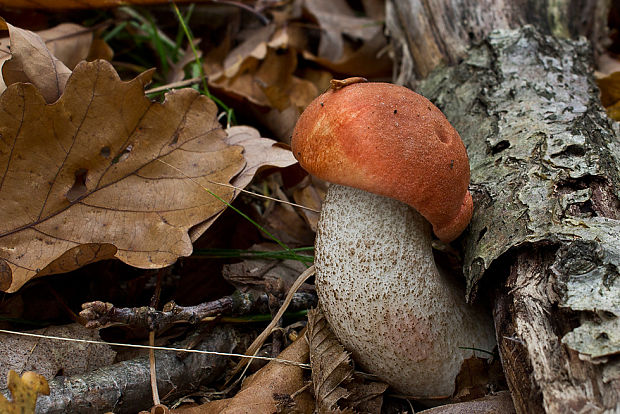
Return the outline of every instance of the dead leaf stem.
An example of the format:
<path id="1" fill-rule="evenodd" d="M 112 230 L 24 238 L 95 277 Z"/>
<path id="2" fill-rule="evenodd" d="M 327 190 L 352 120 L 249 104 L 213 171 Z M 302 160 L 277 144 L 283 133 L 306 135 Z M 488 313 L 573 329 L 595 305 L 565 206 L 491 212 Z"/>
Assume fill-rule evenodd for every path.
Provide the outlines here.
<path id="1" fill-rule="evenodd" d="M 253 342 L 246 351 L 246 355 L 251 355 L 251 358 L 242 360 L 231 372 L 231 378 L 235 376 L 242 368 L 251 362 L 252 358 L 258 358 L 254 355 L 260 348 L 266 339 L 271 333 L 273 329 L 277 324 L 291 302 L 294 294 L 300 287 L 304 283 L 312 276 L 314 275 L 315 271 L 314 265 L 312 265 L 304 271 L 292 285 L 282 305 L 270 323 Z"/>

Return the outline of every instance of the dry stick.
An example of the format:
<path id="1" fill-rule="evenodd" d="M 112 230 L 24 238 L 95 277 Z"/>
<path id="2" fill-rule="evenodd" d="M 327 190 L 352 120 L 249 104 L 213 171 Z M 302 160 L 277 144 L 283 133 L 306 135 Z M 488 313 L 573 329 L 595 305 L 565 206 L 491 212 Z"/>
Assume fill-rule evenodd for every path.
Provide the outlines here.
<path id="1" fill-rule="evenodd" d="M 238 363 L 231 373 L 231 378 L 233 377 L 243 368 L 244 364 L 248 365 L 253 359 L 258 357 L 255 355 L 278 322 L 285 312 L 292 299 L 294 293 L 298 290 L 301 285 L 314 275 L 315 271 L 314 265 L 312 265 L 301 274 L 293 284 L 290 289 L 282 305 L 270 323 L 253 342 L 246 350 L 246 356 L 252 355 L 250 357 L 245 359 Z"/>
<path id="2" fill-rule="evenodd" d="M 37 401 L 37 412 L 53 413 L 84 412 L 94 412 L 135 413 L 152 406 L 152 393 L 149 381 L 149 358 L 145 355 L 135 359 L 100 368 L 91 372 L 70 377 L 57 377 L 49 381 L 51 396 L 41 396 Z M 158 389 L 161 395 L 167 395 L 168 399 L 173 400 L 195 392 L 200 385 L 212 384 L 222 378 L 228 366 L 228 358 L 214 355 L 231 353 L 236 348 L 244 349 L 253 339 L 255 334 L 229 326 L 215 326 L 198 348 L 189 351 L 194 353 L 179 356 L 177 352 L 185 350 L 172 348 L 168 349 L 175 352 L 157 352 Z M 196 336 L 192 336 L 178 345 L 186 348 Z"/>
<path id="3" fill-rule="evenodd" d="M 160 399 L 157 384 L 156 361 L 154 349 L 150 348 L 149 351 L 149 357 L 150 379 L 154 406 L 160 405 Z M 151 307 L 155 308 L 158 306 L 161 295 L 163 272 L 160 268 L 157 275 L 157 280 L 154 294 L 151 300 Z M 155 346 L 155 332 L 152 328 L 149 332 L 149 346 Z"/>
<path id="4" fill-rule="evenodd" d="M 269 200 L 284 204 L 318 213 L 320 213 L 320 210 L 313 209 L 313 208 L 294 203 L 276 198 L 267 196 L 257 193 L 250 191 L 244 189 L 230 184 L 215 182 L 216 181 L 206 180 L 210 183 L 234 189 L 241 192 L 246 193 L 259 198 L 263 198 Z"/>
<path id="5" fill-rule="evenodd" d="M 154 349 L 150 348 L 149 351 L 150 380 L 154 406 L 160 405 L 160 401 L 157 383 L 156 365 L 155 354 Z M 149 345 L 154 347 L 155 341 L 155 333 L 152 329 L 149 333 Z"/>
<path id="6" fill-rule="evenodd" d="M 171 83 L 157 87 L 146 90 L 144 94 L 152 94 L 169 90 L 170 89 L 178 88 L 202 82 L 202 77 L 195 77 L 193 78 L 184 80 Z"/>
<path id="7" fill-rule="evenodd" d="M 270 312 L 268 305 L 268 294 L 263 292 L 257 295 L 246 292 L 236 291 L 231 295 L 223 297 L 213 301 L 192 306 L 184 307 L 172 302 L 166 305 L 165 310 L 159 311 L 151 307 L 124 308 L 116 307 L 112 304 L 99 301 L 89 302 L 82 305 L 83 309 L 80 316 L 88 329 L 99 329 L 116 325 L 127 325 L 138 328 L 159 332 L 170 327 L 175 324 L 182 323 L 196 324 L 200 322 L 208 322 L 219 318 L 224 322 L 235 322 L 231 319 L 240 316 L 255 313 L 262 314 Z M 315 293 L 299 292 L 294 295 L 289 308 L 293 307 L 293 312 L 307 309 L 316 305 L 317 299 Z"/>
<path id="8" fill-rule="evenodd" d="M 273 361 L 285 364 L 297 366 L 303 368 L 310 368 L 308 364 L 278 358 L 258 356 L 249 356 L 245 354 L 201 350 L 185 348 L 179 348 L 123 343 L 114 342 L 63 337 L 25 332 L 15 331 L 0 329 L 0 333 L 44 339 L 71 342 L 75 342 L 89 344 L 103 345 L 143 349 L 149 349 L 182 353 L 190 353 L 212 355 L 264 360 L 269 362 Z"/>

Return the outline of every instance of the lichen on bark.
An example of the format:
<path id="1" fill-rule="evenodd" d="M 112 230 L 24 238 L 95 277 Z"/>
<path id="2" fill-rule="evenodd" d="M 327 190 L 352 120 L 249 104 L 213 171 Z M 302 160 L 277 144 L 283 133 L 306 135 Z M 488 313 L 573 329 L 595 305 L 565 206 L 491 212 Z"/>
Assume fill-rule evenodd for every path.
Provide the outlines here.
<path id="1" fill-rule="evenodd" d="M 582 325 L 563 337 L 562 341 L 571 348 L 591 357 L 610 355 L 620 352 L 618 321 L 620 314 L 620 189 L 618 128 L 612 126 L 599 102 L 598 91 L 592 79 L 591 52 L 586 40 L 565 40 L 539 34 L 532 26 L 526 26 L 518 30 L 496 30 L 459 65 L 437 69 L 425 80 L 415 85 L 415 89 L 436 103 L 460 133 L 467 147 L 471 166 L 471 188 L 476 208 L 473 219 L 464 239 L 464 272 L 467 280 L 468 296 L 474 295 L 482 278 L 501 277 L 488 270 L 514 252 L 542 246 L 552 247 L 556 251 L 549 280 L 553 285 L 550 300 L 561 308 L 582 313 Z"/>

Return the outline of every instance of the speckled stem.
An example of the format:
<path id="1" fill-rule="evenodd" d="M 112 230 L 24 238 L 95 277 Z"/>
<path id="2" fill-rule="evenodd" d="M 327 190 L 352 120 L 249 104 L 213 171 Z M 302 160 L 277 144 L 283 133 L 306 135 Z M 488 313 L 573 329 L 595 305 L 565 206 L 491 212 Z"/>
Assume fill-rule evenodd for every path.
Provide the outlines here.
<path id="1" fill-rule="evenodd" d="M 491 351 L 495 345 L 495 336 L 490 316 L 481 310 L 466 304 L 464 290 L 458 283 L 438 271 L 432 254 L 430 225 L 423 217 L 404 203 L 349 187 L 332 185 L 328 191 L 319 222 L 316 243 L 316 285 L 320 303 L 333 331 L 361 367 L 383 379 L 400 392 L 421 397 L 449 395 L 454 391 L 454 380 L 465 358 L 472 356 L 473 352 L 458 347 L 472 347 Z"/>

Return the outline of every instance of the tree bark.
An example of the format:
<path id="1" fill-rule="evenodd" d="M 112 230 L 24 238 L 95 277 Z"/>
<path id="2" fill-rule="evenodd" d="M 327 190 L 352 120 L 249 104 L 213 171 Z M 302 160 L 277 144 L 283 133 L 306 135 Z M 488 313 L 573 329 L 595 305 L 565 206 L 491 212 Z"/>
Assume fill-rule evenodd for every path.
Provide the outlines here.
<path id="1" fill-rule="evenodd" d="M 408 83 L 417 78 L 423 79 L 435 68 L 441 64 L 456 65 L 466 57 L 470 47 L 483 41 L 491 31 L 501 29 L 515 29 L 527 24 L 534 25 L 542 34 L 549 34 L 559 37 L 572 37 L 585 36 L 590 40 L 596 54 L 601 52 L 607 40 L 607 17 L 611 0 L 567 0 L 545 1 L 513 0 L 450 0 L 440 1 L 418 0 L 388 0 L 386 16 L 388 29 L 391 34 L 395 51 L 396 64 L 395 82 L 401 84 Z"/>
<path id="2" fill-rule="evenodd" d="M 476 208 L 470 227 L 462 239 L 464 251 L 464 270 L 470 299 L 477 293 L 492 292 L 499 351 L 517 413 L 583 413 L 620 412 L 620 149 L 618 124 L 612 125 L 600 104 L 597 89 L 591 77 L 593 56 L 589 41 L 561 39 L 549 26 L 497 30 L 490 33 L 477 46 L 458 50 L 459 59 L 451 60 L 442 54 L 444 63 L 459 63 L 449 67 L 436 68 L 425 80 L 419 81 L 421 71 L 401 71 L 396 78 L 431 99 L 445 114 L 460 133 L 468 149 L 472 175 L 471 188 Z M 393 34 L 406 34 L 395 42 L 406 55 L 417 33 L 397 22 L 411 21 L 401 16 L 388 16 L 388 27 Z M 522 21 L 505 15 L 518 12 L 511 9 L 499 15 L 496 27 L 514 27 L 516 23 L 526 22 L 531 10 L 521 11 Z M 475 14 L 475 7 L 462 2 L 470 11 L 458 10 L 457 15 Z M 394 1 L 388 8 L 393 14 L 404 3 Z M 399 59 L 417 64 L 417 57 L 410 54 Z M 577 34 L 597 26 L 593 19 L 591 25 L 583 24 Z M 494 16 L 497 11 L 490 5 L 486 11 L 483 4 L 484 15 Z M 434 36 L 445 32 L 433 27 Z M 582 2 L 582 10 L 588 8 L 591 2 Z M 457 27 L 468 20 L 454 20 Z M 565 21 L 561 27 L 576 27 Z M 466 47 L 473 43 L 466 37 Z M 420 6 L 412 0 L 405 3 Z"/>

